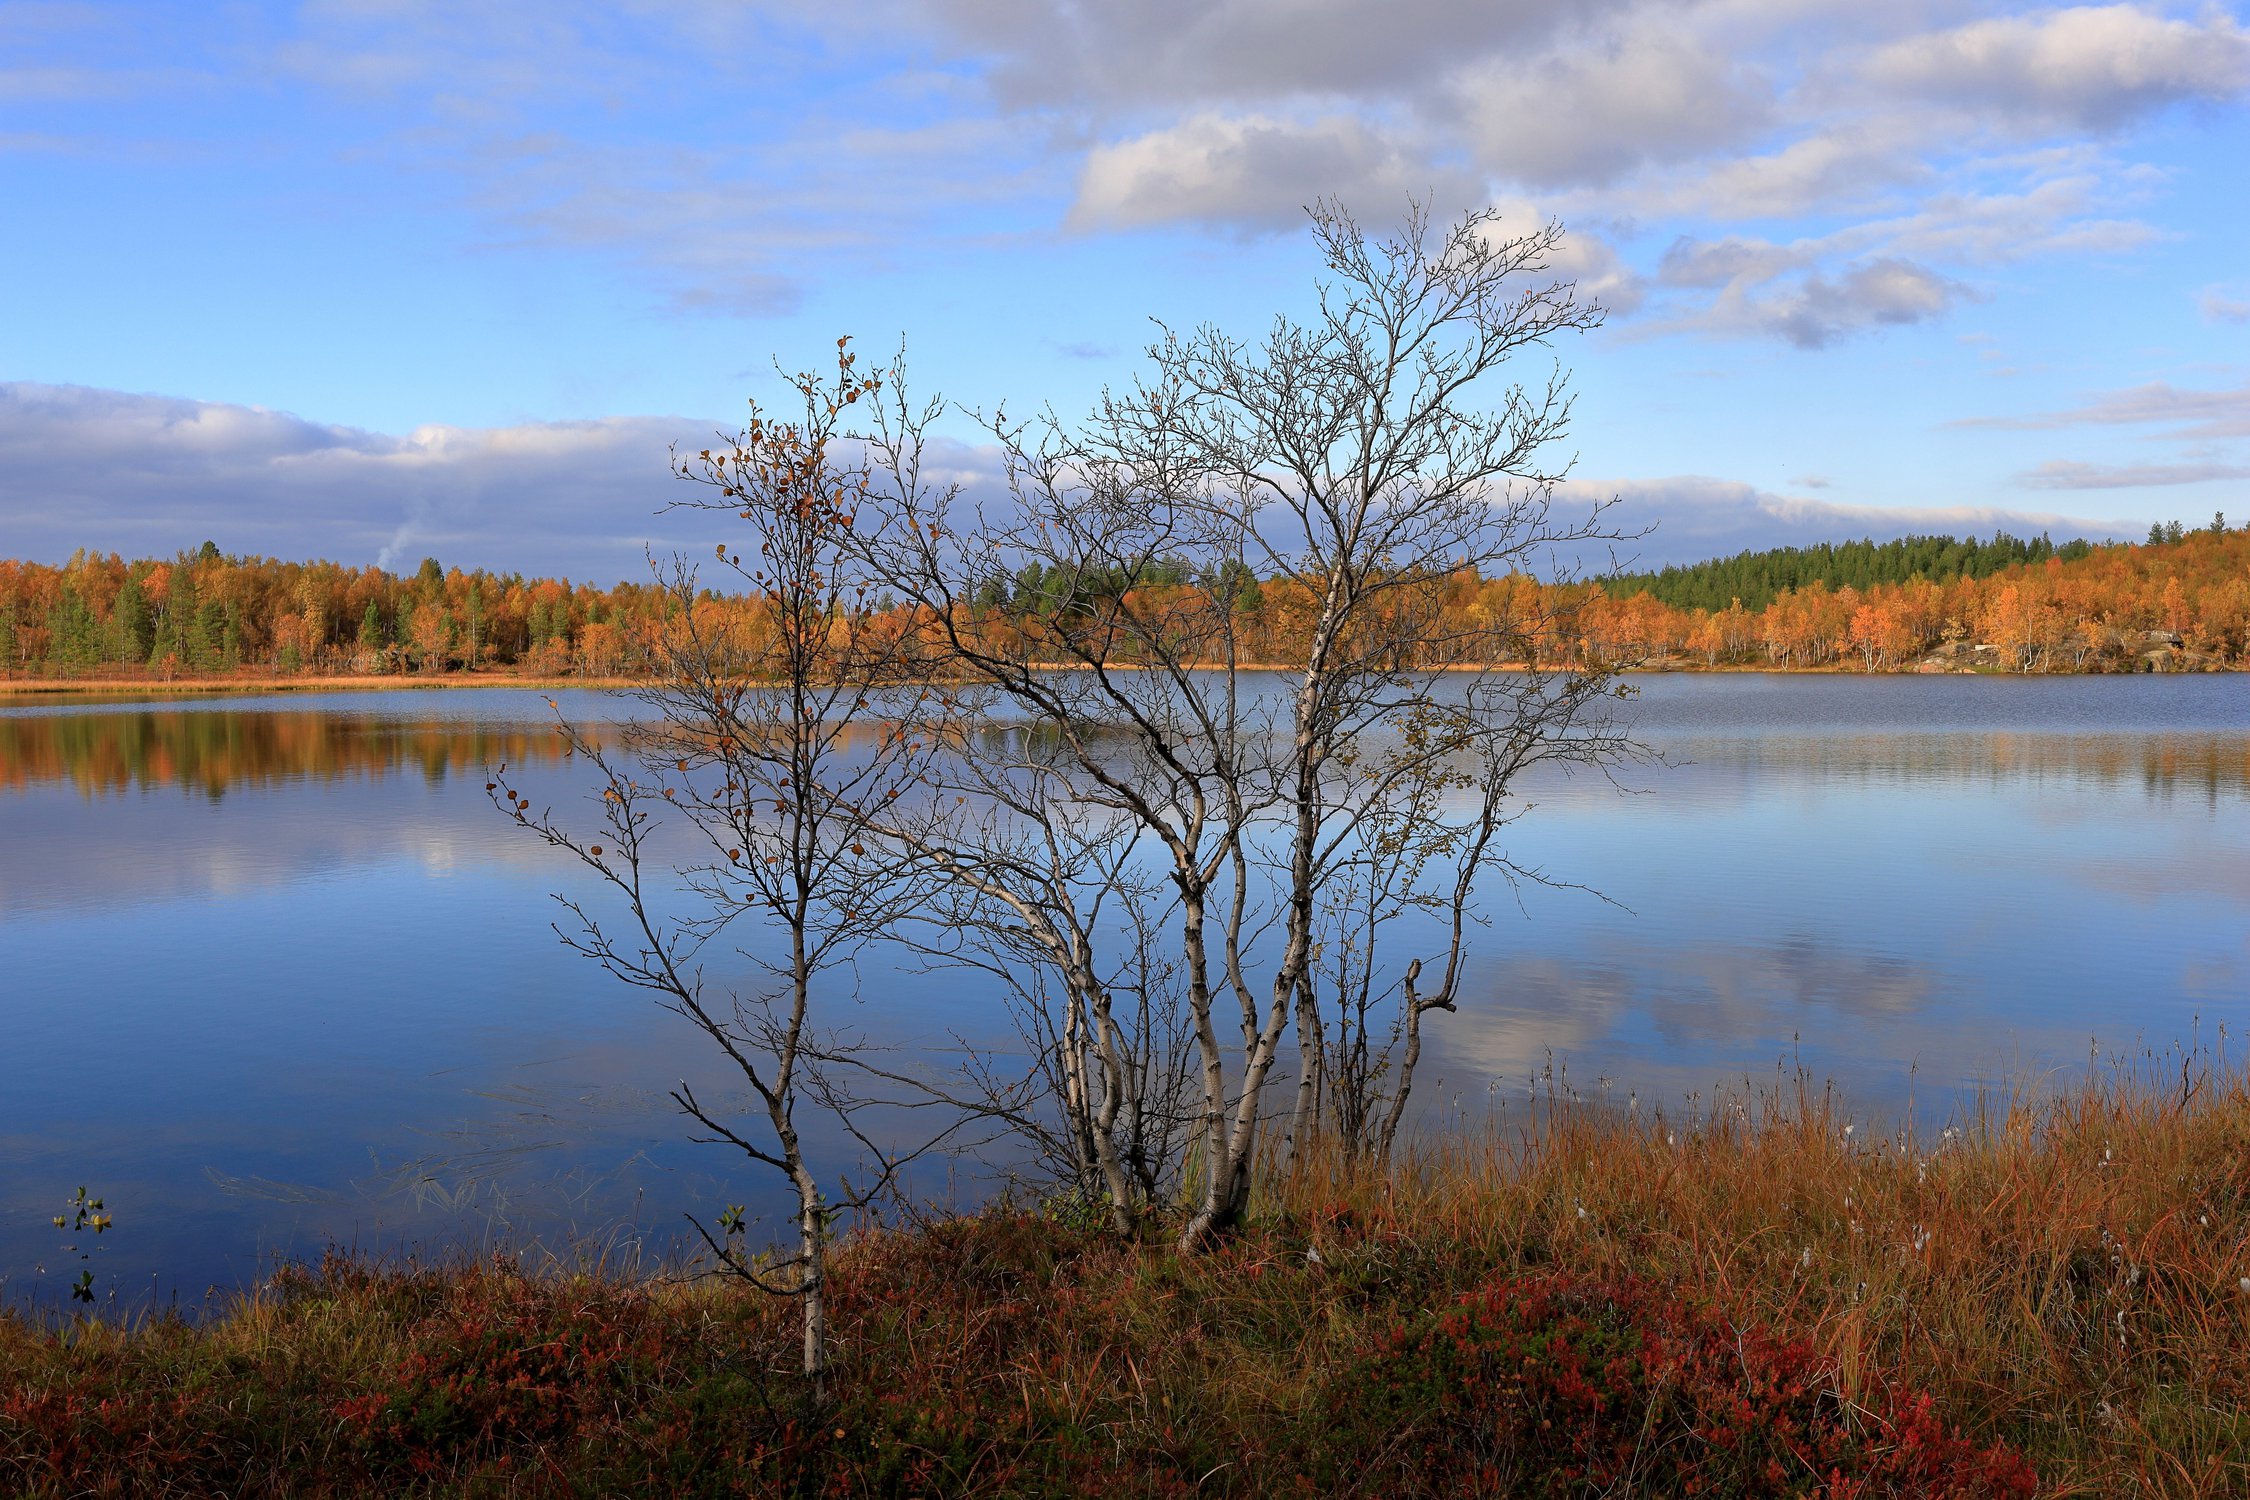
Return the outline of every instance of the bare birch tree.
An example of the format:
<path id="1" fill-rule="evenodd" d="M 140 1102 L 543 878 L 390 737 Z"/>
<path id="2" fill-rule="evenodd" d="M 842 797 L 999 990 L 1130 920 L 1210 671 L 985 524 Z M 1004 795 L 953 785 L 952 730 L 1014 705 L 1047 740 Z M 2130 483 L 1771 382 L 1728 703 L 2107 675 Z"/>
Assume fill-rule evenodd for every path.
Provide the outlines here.
<path id="1" fill-rule="evenodd" d="M 1601 770 L 1644 753 L 1585 696 L 1591 680 L 1567 675 L 1545 692 L 1534 673 L 1481 673 L 1445 684 L 1460 699 L 1411 720 L 1401 736 L 1407 756 L 1423 762 L 1396 779 L 1387 798 L 1334 820 L 1341 835 L 1320 851 L 1313 963 L 1300 981 L 1299 1036 L 1304 1060 L 1291 1137 L 1303 1142 L 1322 1130 L 1345 1155 L 1387 1162 L 1402 1128 L 1421 1055 L 1423 1018 L 1432 1011 L 1456 1011 L 1465 985 L 1470 929 L 1490 927 L 1482 909 L 1494 899 L 1493 885 L 1583 888 L 1511 858 L 1500 841 L 1505 828 L 1524 812 L 1517 778 L 1535 765 L 1555 762 Z M 1491 701 L 1492 688 L 1513 693 L 1506 702 Z M 1436 965 L 1426 978 L 1424 951 Z"/>
<path id="2" fill-rule="evenodd" d="M 1299 1132 L 1313 1128 L 1325 1030 L 1317 972 L 1322 892 L 1389 838 L 1446 853 L 1454 878 L 1438 889 L 1451 914 L 1434 991 L 1400 977 L 1415 1038 L 1398 1062 L 1410 1070 L 1422 1013 L 1456 1004 L 1474 879 L 1489 863 L 1514 776 L 1542 759 L 1600 764 L 1623 744 L 1598 709 L 1608 686 L 1600 672 L 1540 672 L 1445 684 L 1420 669 L 1428 660 L 1477 660 L 1439 609 L 1444 581 L 1458 571 L 1538 568 L 1555 551 L 1609 540 L 1600 505 L 1577 519 L 1554 514 L 1571 402 L 1559 367 L 1531 384 L 1503 380 L 1510 360 L 1600 321 L 1568 282 L 1546 279 L 1560 227 L 1508 237 L 1488 211 L 1437 229 L 1417 206 L 1396 236 L 1370 238 L 1339 206 L 1311 213 L 1327 273 L 1309 322 L 1280 318 L 1255 345 L 1209 327 L 1156 342 L 1149 373 L 1124 392 L 1107 392 L 1084 422 L 989 420 L 1008 463 L 1008 503 L 973 508 L 957 488 L 916 482 L 930 409 L 888 401 L 868 438 L 890 476 L 869 561 L 921 615 L 966 703 L 1030 720 L 1050 733 L 1073 804 L 1129 828 L 1128 847 L 1169 885 L 1168 925 L 1199 1062 L 1195 1202 L 1180 1239 L 1193 1248 L 1236 1222 L 1248 1205 L 1259 1132 L 1292 1018 L 1299 1034 Z M 1256 578 L 1274 608 L 1295 610 L 1286 661 L 1248 657 L 1239 593 Z M 994 619 L 1011 568 L 1033 565 L 1044 607 L 1025 630 Z M 1466 790 L 1491 811 L 1449 826 L 1445 795 Z M 1377 903 L 1387 913 L 1428 903 L 1393 891 Z"/>
<path id="3" fill-rule="evenodd" d="M 740 529 L 716 560 L 746 588 L 751 613 L 701 609 L 693 573 L 675 568 L 665 623 L 641 643 L 652 685 L 637 694 L 653 716 L 631 727 L 621 753 L 566 724 L 571 748 L 601 779 L 601 833 L 585 835 L 563 826 L 497 778 L 492 795 L 520 823 L 585 863 L 621 898 L 622 923 L 562 897 L 572 922 L 557 927 L 566 942 L 694 1024 L 730 1062 L 751 1095 L 747 1115 L 682 1083 L 673 1098 L 706 1132 L 785 1177 L 794 1199 L 794 1251 L 767 1255 L 751 1247 L 739 1208 L 698 1227 L 723 1268 L 802 1306 L 802 1368 L 819 1397 L 828 1365 L 826 1278 L 831 1217 L 870 1202 L 908 1158 L 888 1151 L 859 1124 L 864 1055 L 834 1009 L 850 993 L 850 959 L 867 941 L 888 934 L 921 896 L 911 870 L 865 833 L 870 814 L 914 793 L 927 773 L 932 748 L 902 725 L 919 690 L 902 681 L 904 638 L 874 611 L 851 538 L 868 479 L 834 447 L 840 414 L 879 388 L 840 340 L 834 377 L 797 376 L 802 414 L 786 422 L 759 411 L 729 443 L 676 461 L 676 472 L 711 492 L 688 505 L 726 514 Z M 871 1167 L 868 1179 L 829 1192 L 805 1142 L 806 1104 L 832 1115 Z M 730 978 L 747 970 L 756 981 L 739 989 Z"/>
<path id="4" fill-rule="evenodd" d="M 1031 1080 L 995 1072 L 971 1052 L 975 1109 L 1008 1118 L 1031 1139 L 1050 1168 L 1083 1197 L 1106 1201 L 1112 1228 L 1129 1235 L 1178 1172 L 1185 1089 L 1179 960 L 1168 951 L 1166 892 L 1138 856 L 1139 833 L 1131 817 L 1086 805 L 1070 776 L 1070 759 L 1042 726 L 988 724 L 947 737 L 946 752 L 930 774 L 933 795 L 884 823 L 883 833 L 931 873 L 933 896 L 897 934 L 903 943 L 932 960 L 981 972 L 1006 1000 L 1035 1072 Z M 963 702 L 950 692 L 940 700 L 949 713 L 961 714 Z"/>

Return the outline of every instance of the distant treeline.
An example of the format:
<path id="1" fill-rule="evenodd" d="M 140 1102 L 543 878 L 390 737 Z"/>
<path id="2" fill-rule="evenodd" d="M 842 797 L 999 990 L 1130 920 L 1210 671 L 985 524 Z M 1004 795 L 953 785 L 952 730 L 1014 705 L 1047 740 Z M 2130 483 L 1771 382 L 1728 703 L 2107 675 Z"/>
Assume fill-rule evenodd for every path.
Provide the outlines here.
<path id="1" fill-rule="evenodd" d="M 1932 656 L 2024 671 L 2092 671 L 2250 664 L 2250 533 L 2220 518 L 2207 527 L 2156 526 L 2145 544 L 1925 537 L 1777 549 L 1595 583 L 1548 585 L 1518 573 L 1484 578 L 1470 569 L 1429 577 L 1412 665 L 1501 661 L 1898 669 Z M 62 567 L 0 560 L 0 675 L 123 677 L 277 673 L 428 674 L 493 669 L 529 675 L 603 677 L 632 672 L 644 633 L 677 627 L 684 612 L 736 635 L 753 655 L 767 630 L 759 598 L 702 593 L 689 602 L 652 583 L 594 584 L 447 568 L 428 558 L 412 573 L 224 554 L 211 542 L 171 558 L 130 561 L 81 551 Z M 1036 649 L 1061 612 L 1156 611 L 1208 637 L 1213 660 L 1289 661 L 1319 604 L 1301 580 L 1233 568 L 1210 578 L 1158 557 L 1076 569 L 999 566 L 959 607 L 985 635 Z M 878 597 L 858 606 L 903 636 L 932 625 Z"/>
<path id="2" fill-rule="evenodd" d="M 1646 592 L 1673 608 L 1715 611 L 1737 601 L 1750 610 L 1763 610 L 1783 593 L 1821 583 L 1832 590 L 1849 587 L 1863 592 L 1882 584 L 1903 584 L 1917 577 L 1935 581 L 1985 578 L 2008 568 L 2059 558 L 2071 563 L 2093 551 L 2090 542 L 2078 538 L 2057 546 L 2047 535 L 2027 540 L 2000 531 L 1987 540 L 1920 534 L 1882 543 L 1866 540 L 1740 552 L 1732 557 L 1620 576 L 1606 582 L 1610 593 L 1619 599 Z"/>
<path id="3" fill-rule="evenodd" d="M 210 541 L 172 558 L 131 560 L 82 551 L 61 567 L 0 560 L 0 672 L 89 675 L 141 671 L 167 676 L 264 670 L 384 673 L 504 667 L 549 675 L 609 675 L 624 667 L 630 622 L 663 610 L 666 593 L 651 584 L 594 585 L 443 567 L 433 558 L 408 575 L 323 561 L 301 563 L 226 553 Z"/>

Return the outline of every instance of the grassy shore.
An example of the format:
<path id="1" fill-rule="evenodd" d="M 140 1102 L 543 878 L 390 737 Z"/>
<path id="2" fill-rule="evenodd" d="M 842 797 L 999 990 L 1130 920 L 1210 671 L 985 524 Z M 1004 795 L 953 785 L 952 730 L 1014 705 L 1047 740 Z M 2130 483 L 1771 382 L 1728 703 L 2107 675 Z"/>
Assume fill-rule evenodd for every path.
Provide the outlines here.
<path id="1" fill-rule="evenodd" d="M 69 696 L 182 697 L 487 688 L 517 688 L 529 690 L 616 689 L 646 686 L 644 678 L 540 677 L 498 672 L 458 672 L 445 674 L 305 675 L 246 673 L 168 679 L 143 675 L 47 677 L 0 677 L 0 700 L 13 696 Z"/>
<path id="2" fill-rule="evenodd" d="M 479 688 L 517 688 L 549 691 L 575 689 L 626 689 L 649 686 L 649 679 L 628 677 L 542 677 L 490 671 L 434 674 L 304 675 L 253 672 L 167 679 L 141 674 L 66 676 L 0 676 L 0 701 L 12 696 L 68 697 L 102 695 L 157 698 L 265 694 Z M 1690 657 L 1668 657 L 1614 669 L 1626 675 L 1669 674 L 1743 674 L 1802 676 L 1902 676 L 1939 670 L 1914 663 L 1869 671 L 1843 662 L 1791 667 L 1737 663 L 1708 666 Z M 1427 669 L 1438 674 L 1528 670 L 1524 662 L 1492 665 L 1438 666 Z M 1942 669 L 1956 675 L 2018 676 L 2014 671 L 1994 666 L 1955 665 Z M 1287 672 L 1290 666 L 1242 663 L 1235 669 L 1247 672 Z M 2197 667 L 2197 671 L 2250 671 L 2250 663 L 2227 667 Z M 1071 663 L 1054 663 L 1051 670 L 1074 670 Z M 1130 663 L 1121 663 L 1112 670 L 1141 670 Z M 2053 672 L 2049 676 L 2106 674 Z"/>
<path id="3" fill-rule="evenodd" d="M 2250 1490 L 2250 1101 L 2241 1078 L 2154 1067 L 1918 1138 L 1870 1135 L 1819 1092 L 1722 1103 L 1700 1121 L 1560 1112 L 1530 1139 L 1451 1137 L 1383 1174 L 1321 1166 L 1273 1175 L 1254 1224 L 1206 1257 L 1107 1241 L 1050 1204 L 854 1237 L 836 1274 L 834 1397 L 816 1408 L 791 1372 L 790 1307 L 727 1284 L 496 1264 L 401 1270 L 341 1260 L 291 1273 L 197 1324 L 160 1318 L 129 1329 L 0 1321 L 0 1493 L 37 1495 L 522 1494 L 1621 1494 L 2030 1495 L 2085 1495 L 2241 1496 Z"/>

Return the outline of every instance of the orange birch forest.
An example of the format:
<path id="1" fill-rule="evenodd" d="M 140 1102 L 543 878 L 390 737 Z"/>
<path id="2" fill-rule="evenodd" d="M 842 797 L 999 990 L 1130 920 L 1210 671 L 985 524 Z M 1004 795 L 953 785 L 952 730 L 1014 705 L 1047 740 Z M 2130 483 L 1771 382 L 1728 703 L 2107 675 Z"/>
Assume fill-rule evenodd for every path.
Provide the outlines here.
<path id="1" fill-rule="evenodd" d="M 1444 623 L 1406 664 L 1430 667 L 1489 662 L 1711 669 L 2114 671 L 2239 669 L 2250 663 L 2250 531 L 2217 523 L 2197 531 L 2157 528 L 2146 544 L 2027 544 L 2040 558 L 1990 570 L 1855 584 L 1818 577 L 1715 607 L 1666 601 L 1744 579 L 1810 571 L 1866 575 L 1871 558 L 1951 557 L 1969 544 L 1914 538 L 1910 544 L 1759 554 L 1653 575 L 1563 584 L 1461 571 L 1427 580 Z M 543 678 L 631 676 L 647 632 L 676 628 L 684 609 L 739 639 L 753 661 L 765 631 L 757 598 L 701 593 L 690 602 L 653 583 L 594 584 L 441 567 L 429 559 L 414 573 L 223 554 L 211 543 L 172 558 L 131 560 L 82 552 L 61 566 L 0 559 L 0 678 L 146 681 L 235 676 L 504 674 Z M 1148 611 L 1209 622 L 1209 587 L 1160 559 L 1122 575 L 994 574 L 962 605 L 981 634 L 1037 657 L 1045 624 L 1059 609 Z M 1240 574 L 1227 580 L 1237 660 L 1290 661 L 1316 602 L 1294 579 Z M 887 629 L 919 634 L 927 624 L 877 598 L 866 606 Z"/>

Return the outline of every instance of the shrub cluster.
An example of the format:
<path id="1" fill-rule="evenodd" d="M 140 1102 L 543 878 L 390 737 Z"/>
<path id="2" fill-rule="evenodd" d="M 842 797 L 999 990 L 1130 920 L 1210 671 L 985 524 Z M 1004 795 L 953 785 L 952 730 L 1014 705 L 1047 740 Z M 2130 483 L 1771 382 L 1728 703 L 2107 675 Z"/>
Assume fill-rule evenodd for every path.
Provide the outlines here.
<path id="1" fill-rule="evenodd" d="M 1408 1495 L 1484 1494 L 1535 1497 L 1623 1494 L 1860 1497 L 2030 1497 L 2037 1489 L 2030 1465 L 2004 1445 L 1979 1446 L 1946 1428 L 1927 1396 L 1899 1396 L 1877 1408 L 1845 1399 L 1835 1369 L 1804 1340 L 1784 1341 L 1630 1279 L 1606 1282 L 1550 1273 L 1494 1280 L 1441 1312 L 1401 1322 L 1334 1377 L 1322 1407 L 1322 1488 Z"/>
<path id="2" fill-rule="evenodd" d="M 1958 1437 L 1921 1398 L 1870 1410 L 1840 1401 L 1813 1352 L 1628 1282 L 1494 1278 L 1438 1313 L 1413 1312 L 1429 1276 L 1382 1284 L 1302 1253 L 1338 1223 L 1320 1216 L 1267 1226 L 1200 1260 L 1115 1246 L 1032 1215 L 998 1212 L 855 1243 L 837 1279 L 838 1384 L 830 1404 L 814 1407 L 790 1372 L 787 1309 L 740 1289 L 666 1287 L 585 1276 L 530 1276 L 502 1263 L 408 1273 L 338 1259 L 284 1276 L 256 1301 L 209 1325 L 160 1322 L 130 1333 L 85 1324 L 40 1336 L 16 1323 L 0 1341 L 0 1492 L 31 1495 L 664 1494 L 928 1495 L 1585 1494 L 2029 1496 L 2030 1471 L 2014 1453 Z"/>

